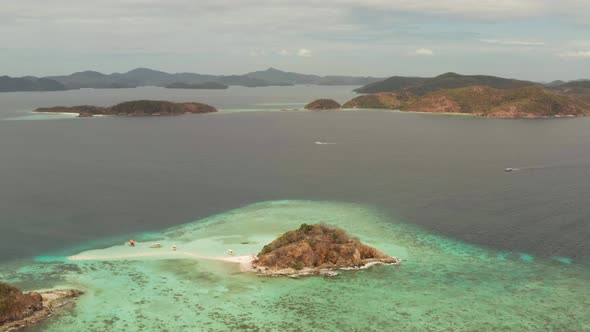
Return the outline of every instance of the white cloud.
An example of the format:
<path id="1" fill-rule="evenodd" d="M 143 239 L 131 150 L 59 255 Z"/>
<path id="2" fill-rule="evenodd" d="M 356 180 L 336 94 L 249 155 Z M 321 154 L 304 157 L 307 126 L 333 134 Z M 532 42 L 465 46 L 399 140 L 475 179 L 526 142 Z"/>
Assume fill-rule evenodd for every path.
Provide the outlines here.
<path id="1" fill-rule="evenodd" d="M 312 57 L 312 51 L 306 48 L 302 48 L 297 50 L 291 51 L 293 50 L 283 49 L 275 53 L 281 56 L 289 56 L 308 57 Z"/>
<path id="2" fill-rule="evenodd" d="M 481 42 L 489 44 L 503 45 L 512 46 L 545 46 L 545 42 L 539 41 L 520 40 L 502 39 L 480 39 Z"/>
<path id="3" fill-rule="evenodd" d="M 297 56 L 302 57 L 311 57 L 312 55 L 312 51 L 308 49 L 304 48 L 302 48 L 297 51 Z"/>
<path id="4" fill-rule="evenodd" d="M 416 50 L 412 53 L 415 55 L 424 56 L 430 56 L 434 55 L 434 52 L 430 49 L 425 48 L 421 48 Z"/>
<path id="5" fill-rule="evenodd" d="M 558 54 L 558 56 L 566 58 L 590 58 L 590 50 L 586 50 L 588 51 L 574 51 L 566 52 Z"/>

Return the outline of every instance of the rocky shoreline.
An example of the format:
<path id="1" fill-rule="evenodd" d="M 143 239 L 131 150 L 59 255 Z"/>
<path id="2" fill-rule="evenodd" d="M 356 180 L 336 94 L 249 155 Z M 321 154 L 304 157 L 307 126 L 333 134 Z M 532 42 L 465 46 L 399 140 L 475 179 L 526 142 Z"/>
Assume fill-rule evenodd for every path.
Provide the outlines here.
<path id="1" fill-rule="evenodd" d="M 296 278 L 312 276 L 335 277 L 340 273 L 338 271 L 364 270 L 379 265 L 392 265 L 397 266 L 401 265 L 402 260 L 395 257 L 389 257 L 391 258 L 380 260 L 367 260 L 363 265 L 351 267 L 325 267 L 303 268 L 299 270 L 292 268 L 285 268 L 279 269 L 253 265 L 245 272 L 251 272 L 264 277 L 283 277 Z"/>
<path id="2" fill-rule="evenodd" d="M 43 292 L 34 292 L 25 294 L 19 293 L 14 296 L 12 303 L 0 312 L 0 332 L 4 332 L 13 331 L 18 329 L 36 324 L 49 317 L 59 310 L 67 306 L 74 304 L 76 298 L 83 294 L 82 291 L 67 289 L 54 290 Z"/>

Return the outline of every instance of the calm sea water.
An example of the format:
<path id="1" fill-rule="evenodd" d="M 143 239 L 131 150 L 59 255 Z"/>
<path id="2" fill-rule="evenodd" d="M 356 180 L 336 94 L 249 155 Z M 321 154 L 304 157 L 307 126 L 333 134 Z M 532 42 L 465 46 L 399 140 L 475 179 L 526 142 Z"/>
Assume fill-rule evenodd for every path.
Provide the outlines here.
<path id="1" fill-rule="evenodd" d="M 590 256 L 590 180 L 590 153 L 590 119 L 528 120 L 494 120 L 471 117 L 410 114 L 377 111 L 323 112 L 250 112 L 159 118 L 121 118 L 69 119 L 50 121 L 0 121 L 0 260 L 38 253 L 122 233 L 159 229 L 260 201 L 279 199 L 333 200 L 369 204 L 385 209 L 401 220 L 471 243 L 535 254 L 574 257 Z M 124 100 L 143 98 L 209 102 L 225 110 L 298 108 L 316 97 L 331 97 L 344 101 L 353 96 L 350 87 L 276 87 L 252 89 L 239 88 L 217 91 L 193 91 L 150 88 L 115 90 L 87 90 L 52 93 L 20 93 L 0 94 L 0 117 L 21 117 L 37 106 L 87 104 L 107 105 Z M 505 167 L 519 167 L 520 171 L 505 174 Z M 317 146 L 316 141 L 337 143 Z"/>
<path id="2" fill-rule="evenodd" d="M 128 329 L 161 330 L 165 328 L 212 330 L 341 330 L 413 330 L 590 330 L 585 313 L 590 307 L 588 302 L 590 215 L 590 119 L 526 120 L 497 120 L 469 117 L 374 111 L 315 112 L 278 110 L 299 109 L 314 98 L 327 97 L 343 102 L 353 97 L 350 87 L 308 87 L 303 86 L 211 91 L 170 90 L 155 88 L 0 94 L 0 278 L 30 289 L 66 284 L 88 290 L 71 316 L 57 317 L 41 328 L 54 331 Z M 87 249 L 109 247 L 133 236 L 181 241 L 183 236 L 206 239 L 234 232 L 260 246 L 260 232 L 276 224 L 273 235 L 306 221 L 339 224 L 368 242 L 409 260 L 399 269 L 382 269 L 344 276 L 336 282 L 312 278 L 302 281 L 256 279 L 206 262 L 176 261 L 64 263 L 61 257 Z M 42 106 L 87 104 L 108 105 L 125 100 L 142 99 L 207 102 L 223 110 L 216 114 L 155 118 L 108 117 L 85 119 L 30 115 L 30 110 Z M 203 230 L 191 222 L 210 216 L 217 226 Z M 238 250 L 241 242 L 221 241 L 220 248 L 229 243 Z M 181 232 L 164 230 L 182 224 Z M 506 167 L 519 168 L 513 172 L 503 172 Z"/>

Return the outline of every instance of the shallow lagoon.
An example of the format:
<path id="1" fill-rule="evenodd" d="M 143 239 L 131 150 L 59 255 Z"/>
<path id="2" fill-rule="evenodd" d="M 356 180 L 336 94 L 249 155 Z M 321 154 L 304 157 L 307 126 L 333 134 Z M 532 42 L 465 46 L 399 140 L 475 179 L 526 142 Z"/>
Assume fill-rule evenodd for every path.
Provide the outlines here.
<path id="1" fill-rule="evenodd" d="M 536 258 L 522 253 L 507 253 L 480 248 L 430 234 L 395 220 L 370 207 L 347 203 L 308 201 L 274 201 L 251 205 L 157 233 L 139 235 L 138 249 L 120 245 L 79 253 L 83 255 L 100 255 L 105 259 L 98 261 L 70 261 L 67 257 L 39 256 L 32 262 L 11 263 L 0 268 L 0 278 L 27 288 L 58 286 L 81 288 L 87 292 L 73 309 L 29 331 L 180 330 L 225 331 L 230 330 L 265 331 L 307 331 L 312 330 L 357 331 L 505 331 L 509 330 L 528 331 L 553 330 L 583 331 L 590 329 L 590 283 L 588 266 L 557 259 Z M 266 278 L 240 273 L 238 266 L 227 263 L 175 257 L 174 254 L 134 260 L 108 259 L 127 251 L 139 250 L 156 240 L 164 244 L 163 252 L 173 243 L 180 249 L 220 256 L 229 247 L 239 255 L 254 253 L 276 236 L 303 223 L 323 222 L 341 227 L 368 244 L 406 260 L 402 266 L 381 266 L 362 271 L 347 271 L 332 279 L 316 277 L 296 280 L 285 278 Z"/>

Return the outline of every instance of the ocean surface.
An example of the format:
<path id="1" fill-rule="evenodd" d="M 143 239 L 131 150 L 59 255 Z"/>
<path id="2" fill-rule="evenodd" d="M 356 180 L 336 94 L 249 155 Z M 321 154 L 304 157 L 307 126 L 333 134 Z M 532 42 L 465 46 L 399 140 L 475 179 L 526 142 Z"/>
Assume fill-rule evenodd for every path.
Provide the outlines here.
<path id="1" fill-rule="evenodd" d="M 306 103 L 322 96 L 343 102 L 355 96 L 351 87 L 296 86 L 202 91 L 153 88 L 0 94 L 0 278 L 29 290 L 73 286 L 87 291 L 77 306 L 31 331 L 113 330 L 300 331 L 319 330 L 590 331 L 590 258 L 590 119 L 513 120 L 379 111 L 301 112 Z M 227 246 L 243 254 L 254 253 L 273 237 L 304 222 L 325 222 L 338 225 L 387 253 L 407 259 L 400 267 L 377 267 L 364 271 L 343 272 L 336 279 L 312 278 L 297 280 L 246 276 L 229 264 L 173 257 L 126 260 L 71 261 L 67 257 L 87 250 L 126 251 L 119 245 L 130 238 L 179 245 L 201 238 L 202 250 L 220 254 Z M 215 114 L 154 118 L 97 117 L 88 119 L 29 113 L 34 107 L 79 104 L 109 105 L 134 98 L 206 102 L 221 109 Z"/>

